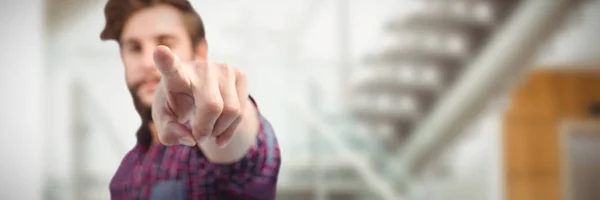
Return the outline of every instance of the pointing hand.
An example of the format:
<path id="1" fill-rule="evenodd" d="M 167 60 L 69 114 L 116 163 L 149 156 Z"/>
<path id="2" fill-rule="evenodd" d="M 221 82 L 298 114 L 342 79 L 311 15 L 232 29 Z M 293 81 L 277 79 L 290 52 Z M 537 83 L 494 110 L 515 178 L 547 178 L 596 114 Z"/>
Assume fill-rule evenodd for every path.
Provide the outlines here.
<path id="1" fill-rule="evenodd" d="M 159 141 L 165 145 L 182 144 L 192 146 L 199 144 L 210 137 L 215 137 L 217 146 L 224 146 L 229 142 L 241 121 L 247 105 L 248 91 L 246 77 L 241 71 L 228 65 L 206 61 L 198 60 L 190 62 L 182 62 L 168 47 L 158 46 L 154 53 L 154 61 L 162 76 L 160 83 L 156 90 L 152 107 L 152 116 L 157 129 Z"/>

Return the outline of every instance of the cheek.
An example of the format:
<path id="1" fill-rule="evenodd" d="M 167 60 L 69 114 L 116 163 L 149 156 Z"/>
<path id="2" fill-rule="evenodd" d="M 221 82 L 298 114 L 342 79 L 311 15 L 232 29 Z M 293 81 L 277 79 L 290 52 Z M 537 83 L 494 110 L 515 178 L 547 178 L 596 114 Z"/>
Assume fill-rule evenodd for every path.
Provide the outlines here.
<path id="1" fill-rule="evenodd" d="M 127 67 L 125 67 L 125 79 L 128 86 L 131 86 L 135 84 L 139 78 L 135 76 L 139 73 L 136 73 L 131 69 Z"/>
<path id="2" fill-rule="evenodd" d="M 124 73 L 127 85 L 130 87 L 138 83 L 143 77 L 143 73 L 141 73 L 139 72 L 139 68 L 132 64 L 128 64 L 127 62 L 124 62 Z"/>
<path id="3" fill-rule="evenodd" d="M 131 76 L 133 74 L 131 73 L 127 73 L 126 71 L 125 76 L 126 83 L 129 89 L 130 88 L 131 88 L 135 86 L 138 81 L 137 82 L 135 78 Z"/>

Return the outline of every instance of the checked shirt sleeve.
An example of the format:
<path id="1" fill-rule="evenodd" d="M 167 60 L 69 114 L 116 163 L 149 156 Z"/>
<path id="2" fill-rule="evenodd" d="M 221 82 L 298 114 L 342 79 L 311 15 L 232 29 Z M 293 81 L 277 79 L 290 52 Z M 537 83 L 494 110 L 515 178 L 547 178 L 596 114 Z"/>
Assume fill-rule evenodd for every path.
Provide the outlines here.
<path id="1" fill-rule="evenodd" d="M 269 122 L 263 116 L 259 114 L 260 126 L 259 132 L 257 135 L 257 144 L 251 148 L 245 157 L 235 164 L 228 166 L 227 173 L 223 173 L 224 179 L 226 183 L 221 193 L 229 199 L 244 199 L 267 200 L 275 199 L 277 180 L 281 162 L 281 157 L 279 148 L 274 131 Z"/>

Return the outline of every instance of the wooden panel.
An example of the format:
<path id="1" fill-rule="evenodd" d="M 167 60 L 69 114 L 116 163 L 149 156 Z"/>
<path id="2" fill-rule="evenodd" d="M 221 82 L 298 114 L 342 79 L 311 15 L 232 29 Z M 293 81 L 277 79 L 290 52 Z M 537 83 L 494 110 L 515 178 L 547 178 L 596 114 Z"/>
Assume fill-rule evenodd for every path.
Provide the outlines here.
<path id="1" fill-rule="evenodd" d="M 582 98 L 584 94 L 584 84 L 582 78 L 576 73 L 564 73 L 556 76 L 556 81 L 552 84 L 557 88 L 556 92 L 560 111 L 560 116 L 562 116 L 574 119 L 578 119 L 585 118 L 586 114 L 586 110 L 584 105 L 585 103 L 585 98 Z"/>
<path id="2" fill-rule="evenodd" d="M 558 89 L 557 90 L 560 108 L 560 116 L 564 118 L 576 119 L 583 120 L 588 118 L 588 106 L 595 101 L 600 101 L 600 71 L 565 71 L 563 70 L 554 72 L 556 79 L 553 83 Z"/>
<path id="3" fill-rule="evenodd" d="M 583 87 L 582 85 L 584 91 L 583 93 L 584 97 L 583 98 L 588 101 L 585 102 L 587 105 L 593 101 L 596 102 L 600 102 L 600 73 L 596 73 L 598 74 L 586 74 L 585 78 L 583 82 Z"/>
<path id="4" fill-rule="evenodd" d="M 529 162 L 531 156 L 528 150 L 528 146 L 530 142 L 530 138 L 525 136 L 521 134 L 522 132 L 513 123 L 507 122 L 509 120 L 505 120 L 505 125 L 504 130 L 507 134 L 504 134 L 504 138 L 505 160 L 509 161 L 505 163 L 507 170 L 518 169 L 524 169 L 531 164 Z"/>
<path id="5" fill-rule="evenodd" d="M 520 200 L 533 199 L 534 192 L 533 194 L 532 190 L 533 184 L 529 179 L 508 178 L 507 183 L 507 189 L 506 187 L 507 192 L 506 199 L 513 200 Z"/>
<path id="6" fill-rule="evenodd" d="M 507 199 L 534 200 L 555 200 L 560 199 L 561 195 L 559 177 L 558 178 L 559 171 L 553 170 L 548 171 L 532 170 L 519 172 L 515 170 L 508 174 L 507 181 L 509 183 L 507 189 L 508 192 Z"/>
<path id="7" fill-rule="evenodd" d="M 560 180 L 559 176 L 556 176 L 560 173 L 557 171 L 552 173 L 555 175 L 551 176 L 537 177 L 531 181 L 533 188 L 534 194 L 532 200 L 556 200 L 561 199 L 562 195 Z"/>
<path id="8" fill-rule="evenodd" d="M 530 118 L 527 120 L 511 120 L 509 119 L 505 121 L 505 141 L 506 157 L 507 189 L 509 199 L 513 200 L 558 200 L 561 194 L 558 189 L 560 166 L 558 144 L 557 130 L 556 123 L 557 119 L 553 118 Z"/>
<path id="9" fill-rule="evenodd" d="M 559 152 L 558 148 L 557 119 L 551 118 L 545 119 L 540 118 L 536 119 L 523 120 L 521 119 L 515 120 L 505 120 L 505 141 L 506 156 L 512 162 L 507 162 L 509 169 L 517 169 L 521 170 L 528 169 L 535 169 L 546 170 L 550 168 L 556 170 L 559 163 L 559 158 L 556 156 Z"/>
<path id="10" fill-rule="evenodd" d="M 507 200 L 558 200 L 562 198 L 561 180 L 561 156 L 558 133 L 559 127 L 564 119 L 583 120 L 589 118 L 588 109 L 591 102 L 595 101 L 600 102 L 600 73 L 572 72 L 561 70 L 545 70 L 532 73 L 526 82 L 519 86 L 512 94 L 510 107 L 504 118 L 503 124 L 504 132 L 504 137 L 506 184 Z"/>
<path id="11" fill-rule="evenodd" d="M 511 104 L 507 114 L 510 116 L 514 115 L 521 116 L 552 116 L 556 115 L 558 109 L 557 107 L 558 103 L 555 97 L 556 94 L 555 89 L 552 84 L 553 79 L 556 75 L 545 72 L 536 72 L 513 92 L 511 100 Z"/>

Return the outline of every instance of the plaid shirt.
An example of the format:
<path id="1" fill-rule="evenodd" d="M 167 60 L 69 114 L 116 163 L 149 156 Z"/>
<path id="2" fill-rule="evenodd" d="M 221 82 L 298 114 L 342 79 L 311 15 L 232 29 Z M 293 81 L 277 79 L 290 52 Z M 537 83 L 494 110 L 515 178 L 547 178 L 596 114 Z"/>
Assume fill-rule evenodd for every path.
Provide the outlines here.
<path id="1" fill-rule="evenodd" d="M 147 151 L 138 143 L 131 151 L 127 153 L 110 183 L 111 199 L 128 200 L 138 199 L 201 200 L 224 199 L 228 200 L 241 199 L 255 199 L 266 200 L 275 199 L 276 186 L 280 163 L 280 151 L 272 128 L 267 120 L 261 114 L 260 119 L 260 130 L 257 136 L 257 145 L 251 148 L 245 157 L 236 163 L 227 165 L 210 163 L 203 154 L 198 147 L 190 147 L 181 145 L 168 147 L 158 144 L 152 144 Z"/>

